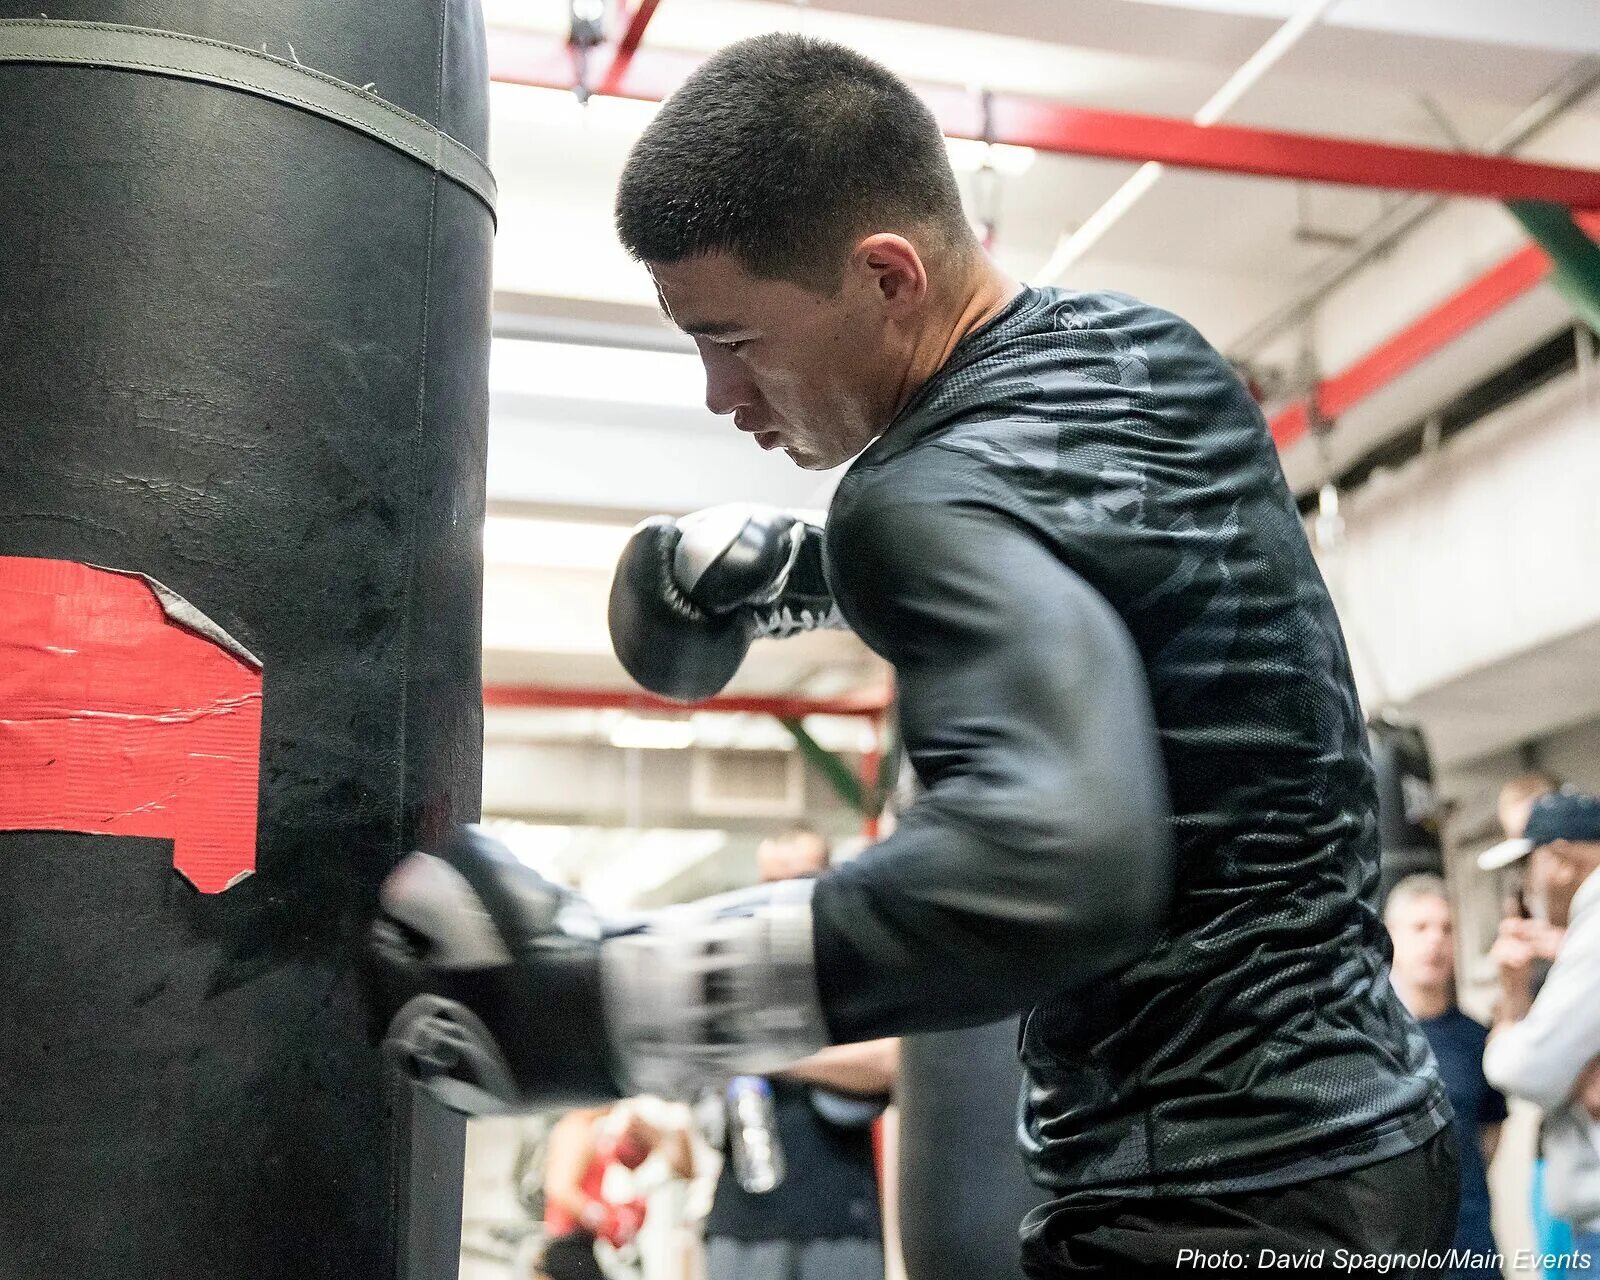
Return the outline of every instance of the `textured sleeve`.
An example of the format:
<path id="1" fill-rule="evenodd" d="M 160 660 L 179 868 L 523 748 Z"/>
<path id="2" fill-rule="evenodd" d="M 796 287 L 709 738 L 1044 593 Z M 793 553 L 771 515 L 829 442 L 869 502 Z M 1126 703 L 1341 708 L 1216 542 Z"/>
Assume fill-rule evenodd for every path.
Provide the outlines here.
<path id="1" fill-rule="evenodd" d="M 1171 890 L 1171 842 L 1166 785 L 1142 662 L 1122 622 L 1103 598 L 1022 526 L 991 510 L 965 505 L 861 501 L 830 528 L 829 572 L 839 604 L 861 638 L 896 668 L 905 748 L 924 790 L 892 835 L 820 879 L 813 900 L 819 990 L 830 1033 L 841 1041 L 986 1023 L 1112 973 L 1148 951 L 1159 936 Z"/>

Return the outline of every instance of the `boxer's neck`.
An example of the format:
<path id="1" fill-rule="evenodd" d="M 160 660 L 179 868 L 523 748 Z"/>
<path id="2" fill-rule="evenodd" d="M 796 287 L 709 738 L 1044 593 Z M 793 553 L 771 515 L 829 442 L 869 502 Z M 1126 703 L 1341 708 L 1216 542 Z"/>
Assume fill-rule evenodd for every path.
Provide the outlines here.
<path id="1" fill-rule="evenodd" d="M 938 287 L 925 324 L 913 347 L 892 413 L 896 416 L 927 381 L 937 374 L 965 338 L 991 320 L 1014 299 L 1024 286 L 1001 269 L 984 250 L 977 249 L 973 258 L 944 285 Z"/>

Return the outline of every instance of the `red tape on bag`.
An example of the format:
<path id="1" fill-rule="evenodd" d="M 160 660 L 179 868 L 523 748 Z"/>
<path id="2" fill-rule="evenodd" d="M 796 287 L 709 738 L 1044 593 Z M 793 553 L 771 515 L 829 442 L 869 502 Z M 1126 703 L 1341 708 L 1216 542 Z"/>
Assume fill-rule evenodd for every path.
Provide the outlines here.
<path id="1" fill-rule="evenodd" d="M 262 703 L 262 665 L 250 652 L 181 597 L 146 576 L 59 560 L 0 556 L 0 829 L 66 831 L 172 839 L 174 867 L 204 893 L 221 892 L 255 869 Z"/>

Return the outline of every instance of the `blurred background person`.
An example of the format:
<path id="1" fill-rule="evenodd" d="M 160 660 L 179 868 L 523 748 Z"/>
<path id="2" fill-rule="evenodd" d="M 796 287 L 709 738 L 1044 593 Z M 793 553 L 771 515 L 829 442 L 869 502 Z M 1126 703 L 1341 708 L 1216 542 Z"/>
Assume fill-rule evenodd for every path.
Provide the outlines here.
<path id="1" fill-rule="evenodd" d="M 1434 874 L 1416 874 L 1401 879 L 1385 903 L 1385 921 L 1393 943 L 1392 980 L 1397 993 L 1420 1025 L 1438 1061 L 1455 1116 L 1460 1157 L 1460 1203 L 1454 1247 L 1482 1259 L 1483 1266 L 1464 1266 L 1452 1272 L 1456 1280 L 1495 1280 L 1501 1273 L 1495 1258 L 1498 1251 L 1492 1230 L 1487 1167 L 1493 1159 L 1507 1110 L 1504 1097 L 1489 1084 L 1481 1067 L 1488 1030 L 1459 1010 L 1455 987 L 1455 937 L 1452 911 L 1445 881 Z"/>
<path id="2" fill-rule="evenodd" d="M 1560 779 L 1542 769 L 1531 769 L 1513 777 L 1503 784 L 1497 796 L 1496 812 L 1501 827 L 1507 839 L 1521 839 L 1531 808 L 1537 799 L 1560 788 Z"/>
<path id="3" fill-rule="evenodd" d="M 1532 808 L 1539 799 L 1560 789 L 1560 782 L 1550 774 L 1534 769 L 1510 779 L 1502 787 L 1497 798 L 1497 816 L 1505 839 L 1478 856 L 1479 868 L 1492 871 L 1512 868 L 1503 915 L 1505 920 L 1527 922 L 1512 925 L 1510 930 L 1532 944 L 1537 954 L 1535 969 L 1535 991 L 1559 948 L 1565 926 L 1552 918 L 1544 882 L 1554 867 L 1547 851 L 1532 850 L 1522 837 Z"/>
<path id="4" fill-rule="evenodd" d="M 1567 931 L 1543 985 L 1534 993 L 1534 964 L 1540 958 L 1537 945 L 1506 920 L 1491 952 L 1500 979 L 1500 999 L 1484 1065 L 1488 1078 L 1506 1092 L 1531 1101 L 1544 1111 L 1545 1188 L 1552 1208 L 1574 1226 L 1566 1276 L 1600 1277 L 1600 1134 L 1589 1106 L 1600 1056 L 1600 874 L 1600 798 L 1562 789 L 1539 798 L 1532 806 L 1523 833 L 1524 851 L 1543 858 L 1540 887 L 1551 922 Z"/>
<path id="5" fill-rule="evenodd" d="M 695 1174 L 692 1151 L 686 1132 L 665 1134 L 626 1102 L 613 1107 L 578 1109 L 566 1113 L 550 1131 L 545 1172 L 545 1221 L 548 1238 L 539 1267 L 548 1280 L 603 1280 L 604 1274 L 594 1250 L 598 1240 L 619 1250 L 632 1242 L 644 1224 L 647 1204 L 639 1186 L 630 1185 L 626 1197 L 618 1197 L 607 1188 L 608 1174 L 616 1166 L 633 1173 L 653 1155 L 661 1155 L 672 1175 L 687 1180 Z"/>
<path id="6" fill-rule="evenodd" d="M 765 1191 L 743 1185 L 734 1145 L 739 1118 L 729 1107 L 725 1159 L 705 1226 L 708 1280 L 884 1280 L 883 1228 L 872 1125 L 889 1103 L 898 1067 L 898 1041 L 892 1039 L 832 1047 L 766 1080 L 771 1102 L 768 1140 L 775 1144 L 782 1179 Z M 817 831 L 800 825 L 761 842 L 757 863 L 762 881 L 816 877 L 830 864 L 828 843 Z M 749 1089 L 749 1081 L 739 1081 L 734 1089 Z"/>
<path id="7" fill-rule="evenodd" d="M 1479 855 L 1478 864 L 1481 870 L 1495 872 L 1510 868 L 1497 937 L 1514 940 L 1507 944 L 1532 951 L 1530 982 L 1532 992 L 1536 995 L 1564 938 L 1564 923 L 1553 922 L 1543 882 L 1551 864 L 1548 853 L 1532 850 L 1522 837 L 1532 807 L 1537 800 L 1559 789 L 1560 780 L 1544 770 L 1532 769 L 1510 778 L 1499 790 L 1496 809 L 1504 840 Z M 1544 1133 L 1542 1124 L 1537 1128 L 1529 1184 L 1529 1211 L 1536 1252 L 1543 1257 L 1561 1258 L 1572 1250 L 1572 1227 L 1551 1210 L 1545 1187 Z M 1554 1265 L 1542 1269 L 1546 1280 L 1563 1280 L 1564 1266 Z"/>

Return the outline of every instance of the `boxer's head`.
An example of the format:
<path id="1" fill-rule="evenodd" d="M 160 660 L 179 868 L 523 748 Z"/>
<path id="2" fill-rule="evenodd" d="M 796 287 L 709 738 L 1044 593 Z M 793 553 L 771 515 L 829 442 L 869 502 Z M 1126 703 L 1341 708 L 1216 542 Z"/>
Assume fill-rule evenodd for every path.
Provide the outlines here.
<path id="1" fill-rule="evenodd" d="M 649 267 L 667 317 L 696 340 L 706 370 L 708 407 L 806 468 L 830 468 L 856 454 L 887 426 L 926 363 L 930 345 L 944 343 L 983 255 L 965 218 L 939 127 L 923 102 L 887 69 L 839 45 L 778 33 L 730 45 L 705 63 L 665 104 L 632 151 L 619 184 L 615 219 L 624 247 Z"/>

